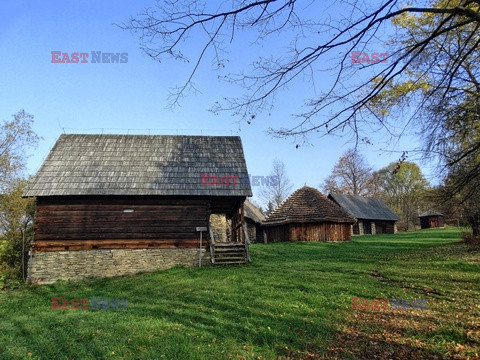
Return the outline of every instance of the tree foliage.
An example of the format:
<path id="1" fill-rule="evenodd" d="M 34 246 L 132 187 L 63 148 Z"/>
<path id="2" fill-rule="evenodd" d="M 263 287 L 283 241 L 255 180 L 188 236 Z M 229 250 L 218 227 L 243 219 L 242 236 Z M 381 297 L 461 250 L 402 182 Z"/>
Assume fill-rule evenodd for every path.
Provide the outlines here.
<path id="1" fill-rule="evenodd" d="M 28 149 L 37 145 L 39 138 L 32 128 L 33 121 L 34 117 L 23 110 L 21 110 L 12 116 L 14 118 L 10 121 L 4 121 L 0 125 L 0 193 L 4 192 L 17 181 L 25 167 L 26 161 L 26 153 Z"/>
<path id="2" fill-rule="evenodd" d="M 266 208 L 265 213 L 264 215 L 268 215 L 275 210 L 275 207 L 272 201 L 268 201 Z"/>
<path id="3" fill-rule="evenodd" d="M 410 229 L 412 224 L 416 223 L 420 208 L 422 204 L 424 193 L 428 186 L 428 182 L 425 179 L 418 165 L 411 162 L 404 162 L 399 165 L 398 163 L 391 163 L 386 167 L 374 173 L 375 183 L 380 195 L 392 209 L 400 215 L 402 221 L 403 229 L 406 231 Z"/>
<path id="4" fill-rule="evenodd" d="M 23 199 L 22 195 L 26 185 L 26 181 L 22 179 L 23 171 L 26 167 L 27 149 L 37 145 L 39 138 L 32 128 L 33 116 L 22 110 L 13 115 L 13 119 L 0 124 L 0 288 L 6 281 L 15 282 L 19 277 L 25 279 L 27 255 L 33 235 L 32 225 L 34 208 L 34 199 Z"/>
<path id="5" fill-rule="evenodd" d="M 431 159 L 438 157 L 444 175 L 455 171 L 457 179 L 455 186 L 450 186 L 451 195 L 464 193 L 468 195 L 466 188 L 472 189 L 472 184 L 480 175 L 480 168 L 478 157 L 480 150 L 480 138 L 472 132 L 473 123 L 480 121 L 479 101 L 480 83 L 479 51 L 480 37 L 478 20 L 472 22 L 472 16 L 479 11 L 479 2 L 467 1 L 449 1 L 443 0 L 435 3 L 438 8 L 447 8 L 452 5 L 459 10 L 464 6 L 463 11 L 471 10 L 468 15 L 459 16 L 456 20 L 453 14 L 444 18 L 434 13 L 425 13 L 420 16 L 404 14 L 395 20 L 395 25 L 406 32 L 398 42 L 409 49 L 418 45 L 418 39 L 426 38 L 448 25 L 449 27 L 419 48 L 422 54 L 421 60 L 410 63 L 408 72 L 388 83 L 382 92 L 372 102 L 371 108 L 378 116 L 398 119 L 411 107 L 414 112 L 412 118 L 418 125 L 419 133 L 425 144 L 424 149 Z M 473 165 L 463 169 L 461 177 L 458 171 L 458 164 L 468 163 Z"/>
<path id="6" fill-rule="evenodd" d="M 9 192 L 2 195 L 0 201 L 0 282 L 4 282 L 6 277 L 23 277 L 25 280 L 26 272 L 26 266 L 28 259 L 28 254 L 33 236 L 33 220 L 35 205 L 35 199 L 31 198 L 21 198 L 26 186 L 26 180 L 18 180 L 13 186 Z"/>
<path id="7" fill-rule="evenodd" d="M 440 194 L 440 203 L 448 203 L 465 217 L 471 227 L 474 236 L 480 237 L 480 151 L 474 151 L 475 147 L 480 143 L 480 102 L 477 101 L 476 109 L 470 109 L 457 112 L 455 121 L 449 121 L 449 128 L 452 127 L 451 131 L 448 136 L 448 145 L 445 149 L 447 159 L 454 159 L 448 169 L 448 174 L 445 180 L 445 183 Z M 468 103 L 468 108 L 473 107 L 472 103 Z M 461 105 L 458 109 L 463 109 L 465 105 Z"/>
<path id="8" fill-rule="evenodd" d="M 324 192 L 339 192 L 337 193 L 359 196 L 366 196 L 371 194 L 373 190 L 373 186 L 372 169 L 363 155 L 362 155 L 355 149 L 349 149 L 343 154 L 334 166 L 332 170 L 332 174 L 326 179 L 323 185 Z"/>

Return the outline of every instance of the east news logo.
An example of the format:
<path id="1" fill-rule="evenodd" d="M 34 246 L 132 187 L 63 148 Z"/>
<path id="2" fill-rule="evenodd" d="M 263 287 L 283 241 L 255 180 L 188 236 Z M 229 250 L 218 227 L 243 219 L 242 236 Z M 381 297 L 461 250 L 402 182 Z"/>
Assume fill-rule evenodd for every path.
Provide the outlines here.
<path id="1" fill-rule="evenodd" d="M 71 300 L 59 297 L 51 297 L 51 309 L 99 309 L 97 310 L 106 309 L 128 309 L 128 299 L 113 299 L 97 297 L 93 297 L 92 299 L 84 298 L 83 299 L 77 298 L 71 299 Z M 86 305 L 90 304 L 92 306 L 90 308 Z"/>
<path id="2" fill-rule="evenodd" d="M 351 63 L 387 63 L 388 61 L 389 54 L 387 53 L 382 53 L 374 52 L 369 55 L 368 53 L 359 51 L 351 51 L 352 59 Z"/>
<path id="3" fill-rule="evenodd" d="M 128 63 L 128 52 L 116 53 L 96 51 L 91 51 L 90 53 L 84 52 L 75 52 L 71 53 L 58 51 L 51 51 L 51 63 L 88 63 L 90 58 L 90 63 Z"/>

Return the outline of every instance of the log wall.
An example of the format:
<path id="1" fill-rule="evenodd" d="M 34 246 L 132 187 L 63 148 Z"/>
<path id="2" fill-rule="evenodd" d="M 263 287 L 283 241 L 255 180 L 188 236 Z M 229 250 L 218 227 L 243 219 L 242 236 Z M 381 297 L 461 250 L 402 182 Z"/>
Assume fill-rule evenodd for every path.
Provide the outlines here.
<path id="1" fill-rule="evenodd" d="M 326 222 L 324 223 L 303 223 L 274 226 L 265 227 L 268 242 L 287 241 L 320 241 L 324 242 L 331 241 L 351 241 L 351 224 L 347 223 L 330 223 Z"/>
<path id="2" fill-rule="evenodd" d="M 84 197 L 56 198 L 38 198 L 35 222 L 34 251 L 53 251 L 107 249 L 189 248 L 199 248 L 199 234 L 195 227 L 207 227 L 210 214 L 210 202 L 206 200 L 179 199 L 175 200 L 147 197 Z"/>
<path id="3" fill-rule="evenodd" d="M 375 221 L 376 230 L 376 234 L 394 234 L 395 232 L 395 222 L 393 221 Z"/>
<path id="4" fill-rule="evenodd" d="M 422 229 L 429 228 L 433 228 L 444 227 L 445 223 L 444 220 L 444 216 L 426 216 L 420 218 L 420 222 L 421 226 Z"/>

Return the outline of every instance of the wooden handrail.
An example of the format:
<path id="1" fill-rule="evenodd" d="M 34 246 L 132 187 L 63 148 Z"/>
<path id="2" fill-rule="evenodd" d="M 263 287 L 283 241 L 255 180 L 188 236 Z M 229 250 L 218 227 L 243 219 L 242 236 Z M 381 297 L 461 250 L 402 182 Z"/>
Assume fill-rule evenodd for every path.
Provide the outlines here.
<path id="1" fill-rule="evenodd" d="M 251 259 L 249 253 L 249 246 L 250 242 L 246 225 L 244 222 L 242 227 L 244 232 L 245 238 L 245 248 L 247 260 L 249 262 L 251 262 Z"/>
<path id="2" fill-rule="evenodd" d="M 215 262 L 215 242 L 213 233 L 212 228 L 209 221 L 209 223 L 208 226 L 210 238 L 210 247 L 211 261 L 213 265 Z"/>
<path id="3" fill-rule="evenodd" d="M 208 227 L 209 228 L 209 232 L 211 243 L 215 245 L 215 242 L 213 233 L 210 223 Z"/>

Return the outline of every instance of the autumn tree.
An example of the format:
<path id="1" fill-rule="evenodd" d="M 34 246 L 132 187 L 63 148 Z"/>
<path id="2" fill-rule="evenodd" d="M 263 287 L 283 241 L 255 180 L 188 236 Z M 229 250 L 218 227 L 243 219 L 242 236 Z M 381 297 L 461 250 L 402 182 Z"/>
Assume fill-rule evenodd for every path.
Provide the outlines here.
<path id="1" fill-rule="evenodd" d="M 425 191 L 428 187 L 428 183 L 425 179 L 418 165 L 414 163 L 405 161 L 400 164 L 395 162 L 391 163 L 386 167 L 374 173 L 374 178 L 380 195 L 392 209 L 400 215 L 404 231 L 409 230 L 412 224 L 415 224 Z"/>
<path id="2" fill-rule="evenodd" d="M 269 182 L 266 186 L 262 186 L 260 192 L 260 196 L 264 201 L 267 205 L 267 213 L 271 212 L 272 206 L 275 210 L 288 196 L 291 192 L 293 186 L 287 174 L 286 167 L 282 161 L 278 159 L 274 159 L 273 164 L 272 170 L 269 176 L 273 180 Z"/>
<path id="3" fill-rule="evenodd" d="M 337 193 L 359 196 L 365 196 L 371 194 L 373 186 L 372 177 L 372 170 L 364 156 L 359 153 L 356 149 L 349 149 L 343 154 L 334 166 L 331 174 L 325 181 L 323 185 L 323 189 L 325 193 L 332 192 L 339 192 Z"/>
<path id="4" fill-rule="evenodd" d="M 451 161 L 444 184 L 441 188 L 441 192 L 437 194 L 437 202 L 440 204 L 448 204 L 462 214 L 470 225 L 474 236 L 480 237 L 480 151 L 474 151 L 475 147 L 480 141 L 480 103 L 477 96 L 476 107 L 472 108 L 473 101 L 468 104 L 468 109 L 464 109 L 464 103 L 456 108 L 456 119 L 449 122 L 448 127 L 449 131 L 444 136 L 447 141 L 444 148 L 446 161 Z"/>
<path id="5" fill-rule="evenodd" d="M 317 136 L 350 134 L 356 142 L 369 140 L 369 133 L 381 131 L 392 138 L 415 130 L 425 139 L 426 147 L 417 150 L 426 155 L 436 155 L 437 138 L 445 129 L 443 118 L 435 122 L 433 116 L 426 116 L 432 109 L 441 110 L 443 102 L 465 102 L 467 94 L 478 93 L 480 7 L 478 0 L 429 0 L 412 2 L 404 0 L 300 2 L 296 0 L 264 0 L 217 2 L 181 0 L 177 1 L 165 0 L 157 3 L 120 26 L 139 35 L 142 50 L 150 57 L 159 62 L 169 57 L 190 65 L 190 71 L 182 83 L 171 92 L 170 103 L 173 107 L 191 90 L 196 91 L 195 78 L 205 65 L 213 64 L 219 78 L 244 88 L 244 95 L 220 99 L 211 107 L 214 112 L 229 111 L 248 122 L 255 121 L 263 113 L 269 113 L 282 91 L 295 84 L 300 84 L 305 95 L 304 106 L 293 110 L 292 124 L 281 129 L 272 124 L 271 133 L 276 136 L 293 137 L 301 141 L 308 133 Z M 253 35 L 260 53 L 251 60 L 251 66 L 238 74 L 230 66 L 229 53 L 240 44 L 245 33 Z M 315 84 L 327 78 L 331 79 L 326 91 L 319 91 Z M 280 37 L 284 40 L 281 48 L 270 49 L 269 44 L 277 44 Z M 377 51 L 386 48 L 381 64 Z"/>
<path id="6" fill-rule="evenodd" d="M 21 278 L 25 279 L 27 255 L 32 237 L 32 223 L 34 208 L 34 199 L 23 199 L 22 195 L 27 182 L 22 178 L 26 163 L 28 149 L 37 145 L 39 139 L 32 128 L 33 116 L 22 110 L 13 115 L 13 119 L 0 124 L 0 288 L 4 282 L 11 281 Z"/>
<path id="7" fill-rule="evenodd" d="M 33 236 L 33 219 L 35 208 L 35 200 L 32 198 L 21 198 L 26 186 L 26 180 L 17 180 L 10 191 L 2 195 L 0 201 L 0 276 L 4 282 L 7 277 L 10 282 L 16 278 L 26 278 L 26 266 L 28 259 L 28 254 Z"/>
<path id="8" fill-rule="evenodd" d="M 3 121 L 0 125 L 0 193 L 7 191 L 21 176 L 26 164 L 26 158 L 28 149 L 36 146 L 39 140 L 39 138 L 32 128 L 33 121 L 34 117 L 23 110 L 21 110 L 12 116 L 13 119 L 9 121 Z"/>
<path id="9" fill-rule="evenodd" d="M 472 21 L 471 15 L 478 16 L 479 6 L 478 2 L 468 1 L 438 1 L 435 5 L 439 8 L 452 8 L 469 12 L 469 15 L 461 16 L 456 20 L 453 14 L 446 17 L 439 16 L 435 13 L 424 13 L 418 16 L 405 13 L 395 19 L 393 24 L 405 34 L 397 40 L 402 46 L 410 48 L 416 46 L 419 39 L 433 37 L 430 41 L 423 43 L 421 49 L 423 56 L 410 64 L 408 73 L 389 82 L 379 94 L 372 101 L 370 108 L 379 118 L 400 121 L 409 111 L 413 113 L 410 124 L 418 124 L 417 129 L 424 143 L 424 150 L 429 160 L 437 159 L 439 163 L 439 176 L 449 177 L 446 198 L 454 197 L 461 202 L 468 200 L 480 177 L 480 139 L 474 125 L 480 121 L 480 83 L 479 52 L 480 36 L 478 20 Z M 435 31 L 445 24 L 450 26 L 435 37 Z M 422 107 L 415 106 L 421 100 Z"/>

